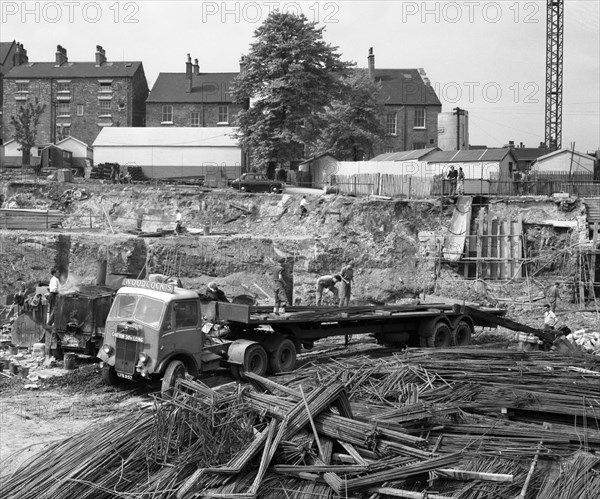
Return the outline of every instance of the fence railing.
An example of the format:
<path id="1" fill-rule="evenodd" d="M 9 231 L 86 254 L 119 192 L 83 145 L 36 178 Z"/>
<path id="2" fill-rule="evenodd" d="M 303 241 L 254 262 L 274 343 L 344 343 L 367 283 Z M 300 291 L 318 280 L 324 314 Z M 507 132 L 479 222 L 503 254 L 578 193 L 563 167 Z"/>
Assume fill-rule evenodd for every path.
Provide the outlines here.
<path id="1" fill-rule="evenodd" d="M 335 175 L 330 178 L 331 184 L 337 187 L 340 193 L 352 195 L 376 195 L 414 199 L 456 195 L 461 194 L 475 196 L 549 196 L 555 193 L 566 193 L 573 196 L 588 197 L 600 196 L 600 181 L 572 179 L 567 179 L 558 177 L 550 178 L 538 178 L 526 180 L 466 179 L 462 182 L 453 182 L 440 176 L 422 177 L 407 175 L 379 174 L 357 174 L 353 175 Z"/>

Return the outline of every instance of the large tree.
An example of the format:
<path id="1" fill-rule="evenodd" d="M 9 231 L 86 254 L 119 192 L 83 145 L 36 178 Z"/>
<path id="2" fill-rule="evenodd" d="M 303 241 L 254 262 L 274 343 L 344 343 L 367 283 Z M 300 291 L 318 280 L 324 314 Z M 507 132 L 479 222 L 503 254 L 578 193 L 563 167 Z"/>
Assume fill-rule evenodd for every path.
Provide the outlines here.
<path id="1" fill-rule="evenodd" d="M 34 104 L 29 100 L 25 105 L 21 105 L 18 110 L 16 116 L 11 116 L 10 121 L 15 130 L 14 135 L 16 142 L 20 144 L 20 149 L 22 152 L 22 162 L 23 166 L 30 166 L 30 150 L 36 145 L 37 129 L 40 118 L 45 109 L 46 105 L 37 102 Z"/>
<path id="2" fill-rule="evenodd" d="M 340 76 L 352 65 L 342 61 L 337 49 L 323 40 L 323 28 L 318 28 L 316 24 L 307 20 L 305 16 L 273 11 L 254 33 L 255 40 L 244 60 L 244 65 L 234 84 L 233 96 L 236 102 L 251 104 L 238 115 L 237 123 L 241 145 L 249 151 L 255 166 L 264 170 L 270 162 L 282 163 L 302 157 L 305 144 L 313 142 L 320 133 L 324 109 L 344 89 Z"/>
<path id="3" fill-rule="evenodd" d="M 325 110 L 322 117 L 325 125 L 317 143 L 317 150 L 331 152 L 338 160 L 359 161 L 373 156 L 375 147 L 380 144 L 385 133 L 385 108 L 380 99 L 381 84 L 374 81 L 367 69 L 356 69 L 349 73 L 344 82 L 347 90 Z"/>

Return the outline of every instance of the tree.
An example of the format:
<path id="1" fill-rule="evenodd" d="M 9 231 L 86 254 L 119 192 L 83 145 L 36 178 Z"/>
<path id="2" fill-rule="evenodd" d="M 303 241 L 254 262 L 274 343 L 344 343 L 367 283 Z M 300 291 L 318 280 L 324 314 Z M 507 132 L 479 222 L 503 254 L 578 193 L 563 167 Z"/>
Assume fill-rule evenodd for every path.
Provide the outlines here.
<path id="1" fill-rule="evenodd" d="M 45 104 L 33 103 L 29 101 L 25 105 L 20 106 L 16 116 L 11 116 L 10 121 L 15 130 L 14 137 L 21 147 L 18 149 L 22 151 L 22 163 L 25 167 L 30 165 L 30 154 L 31 148 L 35 146 L 37 134 L 37 128 L 40 118 L 44 111 L 46 106 Z"/>
<path id="2" fill-rule="evenodd" d="M 368 71 L 364 69 L 356 69 L 346 77 L 344 83 L 347 89 L 341 97 L 332 102 L 331 107 L 325 110 L 322 118 L 326 124 L 317 143 L 317 150 L 330 152 L 339 160 L 359 161 L 373 156 L 375 147 L 381 143 L 386 130 L 384 122 L 385 108 L 379 99 L 381 84 L 374 81 Z"/>
<path id="3" fill-rule="evenodd" d="M 238 115 L 237 123 L 241 145 L 249 151 L 255 165 L 265 171 L 270 164 L 302 158 L 305 144 L 314 141 L 321 129 L 323 109 L 342 91 L 340 76 L 352 65 L 343 61 L 335 48 L 323 41 L 323 28 L 317 28 L 316 23 L 308 22 L 305 16 L 273 11 L 254 33 L 255 40 L 244 60 L 243 68 L 234 83 L 233 96 L 237 103 L 251 103 Z"/>

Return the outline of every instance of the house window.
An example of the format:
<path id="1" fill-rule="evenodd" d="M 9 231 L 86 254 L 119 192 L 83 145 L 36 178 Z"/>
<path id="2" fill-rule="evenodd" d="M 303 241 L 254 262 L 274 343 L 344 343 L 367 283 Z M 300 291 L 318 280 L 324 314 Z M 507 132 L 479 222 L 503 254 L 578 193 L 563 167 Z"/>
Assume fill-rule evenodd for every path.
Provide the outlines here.
<path id="1" fill-rule="evenodd" d="M 59 102 L 57 105 L 57 116 L 60 117 L 66 116 L 70 116 L 70 103 L 68 102 Z"/>
<path id="2" fill-rule="evenodd" d="M 393 112 L 389 113 L 387 113 L 386 120 L 386 133 L 389 135 L 397 135 L 397 113 Z"/>
<path id="3" fill-rule="evenodd" d="M 100 87 L 99 90 L 100 93 L 111 93 L 112 91 L 112 82 L 99 82 Z"/>
<path id="4" fill-rule="evenodd" d="M 426 143 L 422 142 L 414 142 L 413 145 L 413 149 L 416 150 L 421 149 L 425 149 L 426 147 Z"/>
<path id="5" fill-rule="evenodd" d="M 414 122 L 414 128 L 425 128 L 425 108 L 417 108 L 415 109 Z"/>
<path id="6" fill-rule="evenodd" d="M 17 82 L 16 85 L 16 92 L 19 93 L 28 93 L 29 89 L 29 82 Z"/>
<path id="7" fill-rule="evenodd" d="M 218 123 L 229 123 L 228 108 L 228 106 L 224 105 L 226 106 L 219 106 L 219 110 Z"/>
<path id="8" fill-rule="evenodd" d="M 164 123 L 173 123 L 173 107 L 170 105 L 163 105 L 162 108 L 162 117 L 161 122 Z"/>
<path id="9" fill-rule="evenodd" d="M 99 115 L 103 116 L 107 115 L 111 115 L 111 101 L 109 100 L 103 100 L 99 101 Z"/>
<path id="10" fill-rule="evenodd" d="M 196 127 L 200 127 L 200 113 L 198 112 L 192 112 L 191 115 L 191 126 Z"/>
<path id="11" fill-rule="evenodd" d="M 84 114 L 84 105 L 82 104 L 78 104 L 77 107 L 77 116 L 83 116 Z"/>
<path id="12" fill-rule="evenodd" d="M 384 153 L 393 153 L 395 152 L 393 147 L 385 147 L 384 149 Z"/>
<path id="13" fill-rule="evenodd" d="M 60 93 L 70 93 L 70 82 L 57 82 L 57 92 Z"/>

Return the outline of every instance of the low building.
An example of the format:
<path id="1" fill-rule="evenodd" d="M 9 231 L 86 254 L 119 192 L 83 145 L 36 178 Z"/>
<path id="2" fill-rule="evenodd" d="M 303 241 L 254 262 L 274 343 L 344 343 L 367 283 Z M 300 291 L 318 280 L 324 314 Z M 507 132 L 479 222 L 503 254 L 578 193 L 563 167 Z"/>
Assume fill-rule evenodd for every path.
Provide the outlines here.
<path id="1" fill-rule="evenodd" d="M 566 149 L 561 149 L 539 157 L 532 165 L 531 168 L 532 173 L 538 175 L 546 173 L 555 174 L 569 174 L 588 175 L 593 179 L 596 160 L 594 156 L 579 152 Z"/>
<path id="2" fill-rule="evenodd" d="M 83 172 L 88 167 L 93 165 L 93 148 L 74 137 L 67 137 L 56 143 L 56 145 L 62 149 L 72 153 L 72 167 L 77 169 Z"/>
<path id="3" fill-rule="evenodd" d="M 22 167 L 22 151 L 20 150 L 21 146 L 15 139 L 10 139 L 1 146 L 3 151 L 2 154 L 2 167 Z M 40 156 L 43 146 L 33 146 L 30 152 L 30 165 L 33 166 L 40 164 Z"/>
<path id="4" fill-rule="evenodd" d="M 327 184 L 331 176 L 338 174 L 338 160 L 331 153 L 324 153 L 314 156 L 303 161 L 298 166 L 298 172 L 297 185 L 304 187 L 321 188 Z"/>
<path id="5" fill-rule="evenodd" d="M 235 135 L 236 129 L 232 127 L 204 128 L 188 127 L 168 128 L 154 127 L 143 128 L 104 128 L 93 143 L 94 164 L 109 163 L 116 163 L 129 166 L 140 166 L 146 178 L 164 178 L 203 177 L 220 185 L 240 175 L 241 171 L 242 152 Z"/>
<path id="6" fill-rule="evenodd" d="M 4 111 L 3 100 L 3 79 L 6 74 L 15 67 L 28 62 L 27 52 L 24 48 L 22 44 L 13 40 L 12 42 L 0 42 L 0 145 L 2 144 L 4 135 L 2 132 L 2 127 L 5 126 L 2 119 L 3 109 Z"/>

